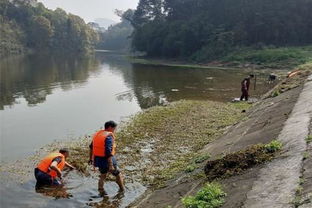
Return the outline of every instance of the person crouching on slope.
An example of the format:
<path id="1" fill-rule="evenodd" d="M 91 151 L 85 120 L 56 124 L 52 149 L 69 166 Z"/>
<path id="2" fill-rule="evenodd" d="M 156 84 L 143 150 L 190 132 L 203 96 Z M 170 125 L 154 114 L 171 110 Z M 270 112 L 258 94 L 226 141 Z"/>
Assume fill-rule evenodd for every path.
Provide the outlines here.
<path id="1" fill-rule="evenodd" d="M 89 147 L 90 147 L 90 157 L 89 164 L 93 164 L 95 168 L 98 167 L 101 174 L 98 183 L 98 188 L 100 195 L 105 195 L 107 194 L 104 189 L 104 182 L 106 178 L 108 173 L 110 173 L 116 177 L 116 182 L 119 187 L 119 192 L 124 192 L 125 189 L 124 186 L 123 178 L 120 172 L 117 168 L 117 162 L 115 157 L 116 151 L 116 144 L 115 137 L 114 133 L 117 125 L 114 121 L 109 121 L 104 124 L 105 129 L 99 131 L 94 134 L 92 142 Z"/>
<path id="2" fill-rule="evenodd" d="M 62 180 L 62 172 L 61 172 L 65 166 L 69 167 L 70 169 L 74 169 L 74 167 L 67 162 L 66 163 L 66 158 L 70 157 L 69 156 L 69 152 L 68 149 L 64 148 L 57 153 L 52 153 L 48 155 L 40 161 L 38 165 L 35 169 L 34 171 L 35 173 L 35 177 L 37 181 L 36 186 L 36 188 L 39 188 L 43 186 L 58 186 L 63 184 L 58 180 L 56 179 L 58 178 Z"/>

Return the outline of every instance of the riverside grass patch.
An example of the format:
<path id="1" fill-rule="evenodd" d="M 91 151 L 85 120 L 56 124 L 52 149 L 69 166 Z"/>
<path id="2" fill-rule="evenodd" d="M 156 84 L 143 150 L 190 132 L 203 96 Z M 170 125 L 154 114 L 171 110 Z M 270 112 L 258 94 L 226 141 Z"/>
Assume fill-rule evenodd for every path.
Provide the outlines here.
<path id="1" fill-rule="evenodd" d="M 179 172 L 183 172 L 189 163 L 195 161 L 199 163 L 209 158 L 207 155 L 199 155 L 198 150 L 202 149 L 205 145 L 218 138 L 224 132 L 227 127 L 236 123 L 245 115 L 241 113 L 242 109 L 246 110 L 252 105 L 248 104 L 223 103 L 210 101 L 178 101 L 165 106 L 159 106 L 153 107 L 135 115 L 126 122 L 120 124 L 116 133 L 117 155 L 116 155 L 120 169 L 125 174 L 127 182 L 137 181 L 151 187 L 159 188 L 165 185 L 165 181 L 171 179 Z M 87 165 L 89 151 L 88 146 L 91 141 L 91 137 L 84 140 L 84 145 L 74 146 L 69 162 L 73 162 L 81 172 L 85 174 L 92 173 L 91 169 Z M 192 166 L 189 171 L 194 168 Z"/>
<path id="2" fill-rule="evenodd" d="M 229 54 L 221 60 L 225 62 L 230 62 L 239 64 L 244 63 L 249 63 L 263 66 L 269 68 L 285 68 L 290 69 L 299 65 L 307 63 L 312 61 L 312 46 L 307 46 L 303 47 L 291 47 L 269 48 L 258 49 L 246 48 L 242 48 L 239 50 Z"/>
<path id="3" fill-rule="evenodd" d="M 185 207 L 188 208 L 216 208 L 221 207 L 224 202 L 224 198 L 226 194 L 218 183 L 207 183 L 202 189 L 197 192 L 195 196 L 189 196 L 182 198 L 182 202 Z"/>
<path id="4" fill-rule="evenodd" d="M 276 140 L 274 140 L 267 144 L 261 144 L 253 145 L 244 150 L 229 154 L 219 159 L 211 161 L 208 161 L 205 167 L 205 173 L 207 177 L 210 181 L 214 180 L 218 178 L 224 178 L 239 174 L 244 171 L 256 165 L 264 163 L 264 162 L 272 160 L 277 152 L 281 150 L 283 144 Z"/>

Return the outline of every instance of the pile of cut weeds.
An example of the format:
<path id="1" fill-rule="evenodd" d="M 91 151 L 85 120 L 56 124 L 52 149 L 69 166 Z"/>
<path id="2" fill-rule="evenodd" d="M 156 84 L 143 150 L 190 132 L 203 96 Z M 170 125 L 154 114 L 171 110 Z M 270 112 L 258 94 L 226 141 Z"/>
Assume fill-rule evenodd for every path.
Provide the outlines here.
<path id="1" fill-rule="evenodd" d="M 307 78 L 308 76 L 312 74 L 312 62 L 308 62 L 308 63 L 298 66 L 299 67 L 295 70 L 298 70 L 298 73 L 292 77 L 286 78 L 279 84 L 275 87 L 275 89 L 271 92 L 270 97 L 275 97 L 289 90 L 293 89 L 302 85 Z"/>
<path id="2" fill-rule="evenodd" d="M 251 146 L 244 150 L 234 153 L 229 154 L 220 159 L 215 160 L 211 161 L 208 161 L 205 167 L 205 173 L 208 179 L 209 180 L 213 180 L 217 178 L 223 178 L 232 176 L 240 173 L 256 165 L 261 164 L 265 162 L 273 159 L 275 154 L 281 149 L 281 143 L 275 140 L 270 143 L 265 145 L 266 144 L 259 144 Z"/>

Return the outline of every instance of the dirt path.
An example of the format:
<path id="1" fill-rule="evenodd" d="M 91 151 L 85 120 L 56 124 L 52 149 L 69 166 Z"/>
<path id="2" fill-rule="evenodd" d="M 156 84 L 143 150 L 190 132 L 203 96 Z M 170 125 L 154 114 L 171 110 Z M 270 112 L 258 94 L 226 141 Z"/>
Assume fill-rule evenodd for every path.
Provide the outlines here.
<path id="1" fill-rule="evenodd" d="M 268 164 L 260 170 L 260 177 L 254 183 L 251 190 L 247 194 L 247 199 L 243 207 L 254 208 L 262 207 L 283 208 L 292 207 L 293 205 L 289 203 L 294 199 L 299 179 L 301 175 L 301 170 L 303 158 L 303 154 L 307 147 L 305 139 L 309 133 L 309 127 L 312 116 L 312 81 L 308 81 L 305 85 L 295 106 L 291 114 L 278 138 L 284 145 L 284 153 L 277 159 Z"/>

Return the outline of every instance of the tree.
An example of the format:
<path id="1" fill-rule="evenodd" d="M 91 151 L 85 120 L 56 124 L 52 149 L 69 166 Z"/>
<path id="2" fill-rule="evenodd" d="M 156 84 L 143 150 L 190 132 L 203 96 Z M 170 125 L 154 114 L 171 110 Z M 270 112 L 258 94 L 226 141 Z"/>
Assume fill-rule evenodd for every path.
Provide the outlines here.
<path id="1" fill-rule="evenodd" d="M 51 25 L 51 22 L 46 18 L 42 16 L 37 16 L 33 18 L 33 19 L 31 27 L 31 35 L 33 38 L 31 41 L 31 46 L 33 46 L 35 48 L 41 49 L 49 47 L 50 38 L 52 37 L 53 33 L 53 29 Z"/>

